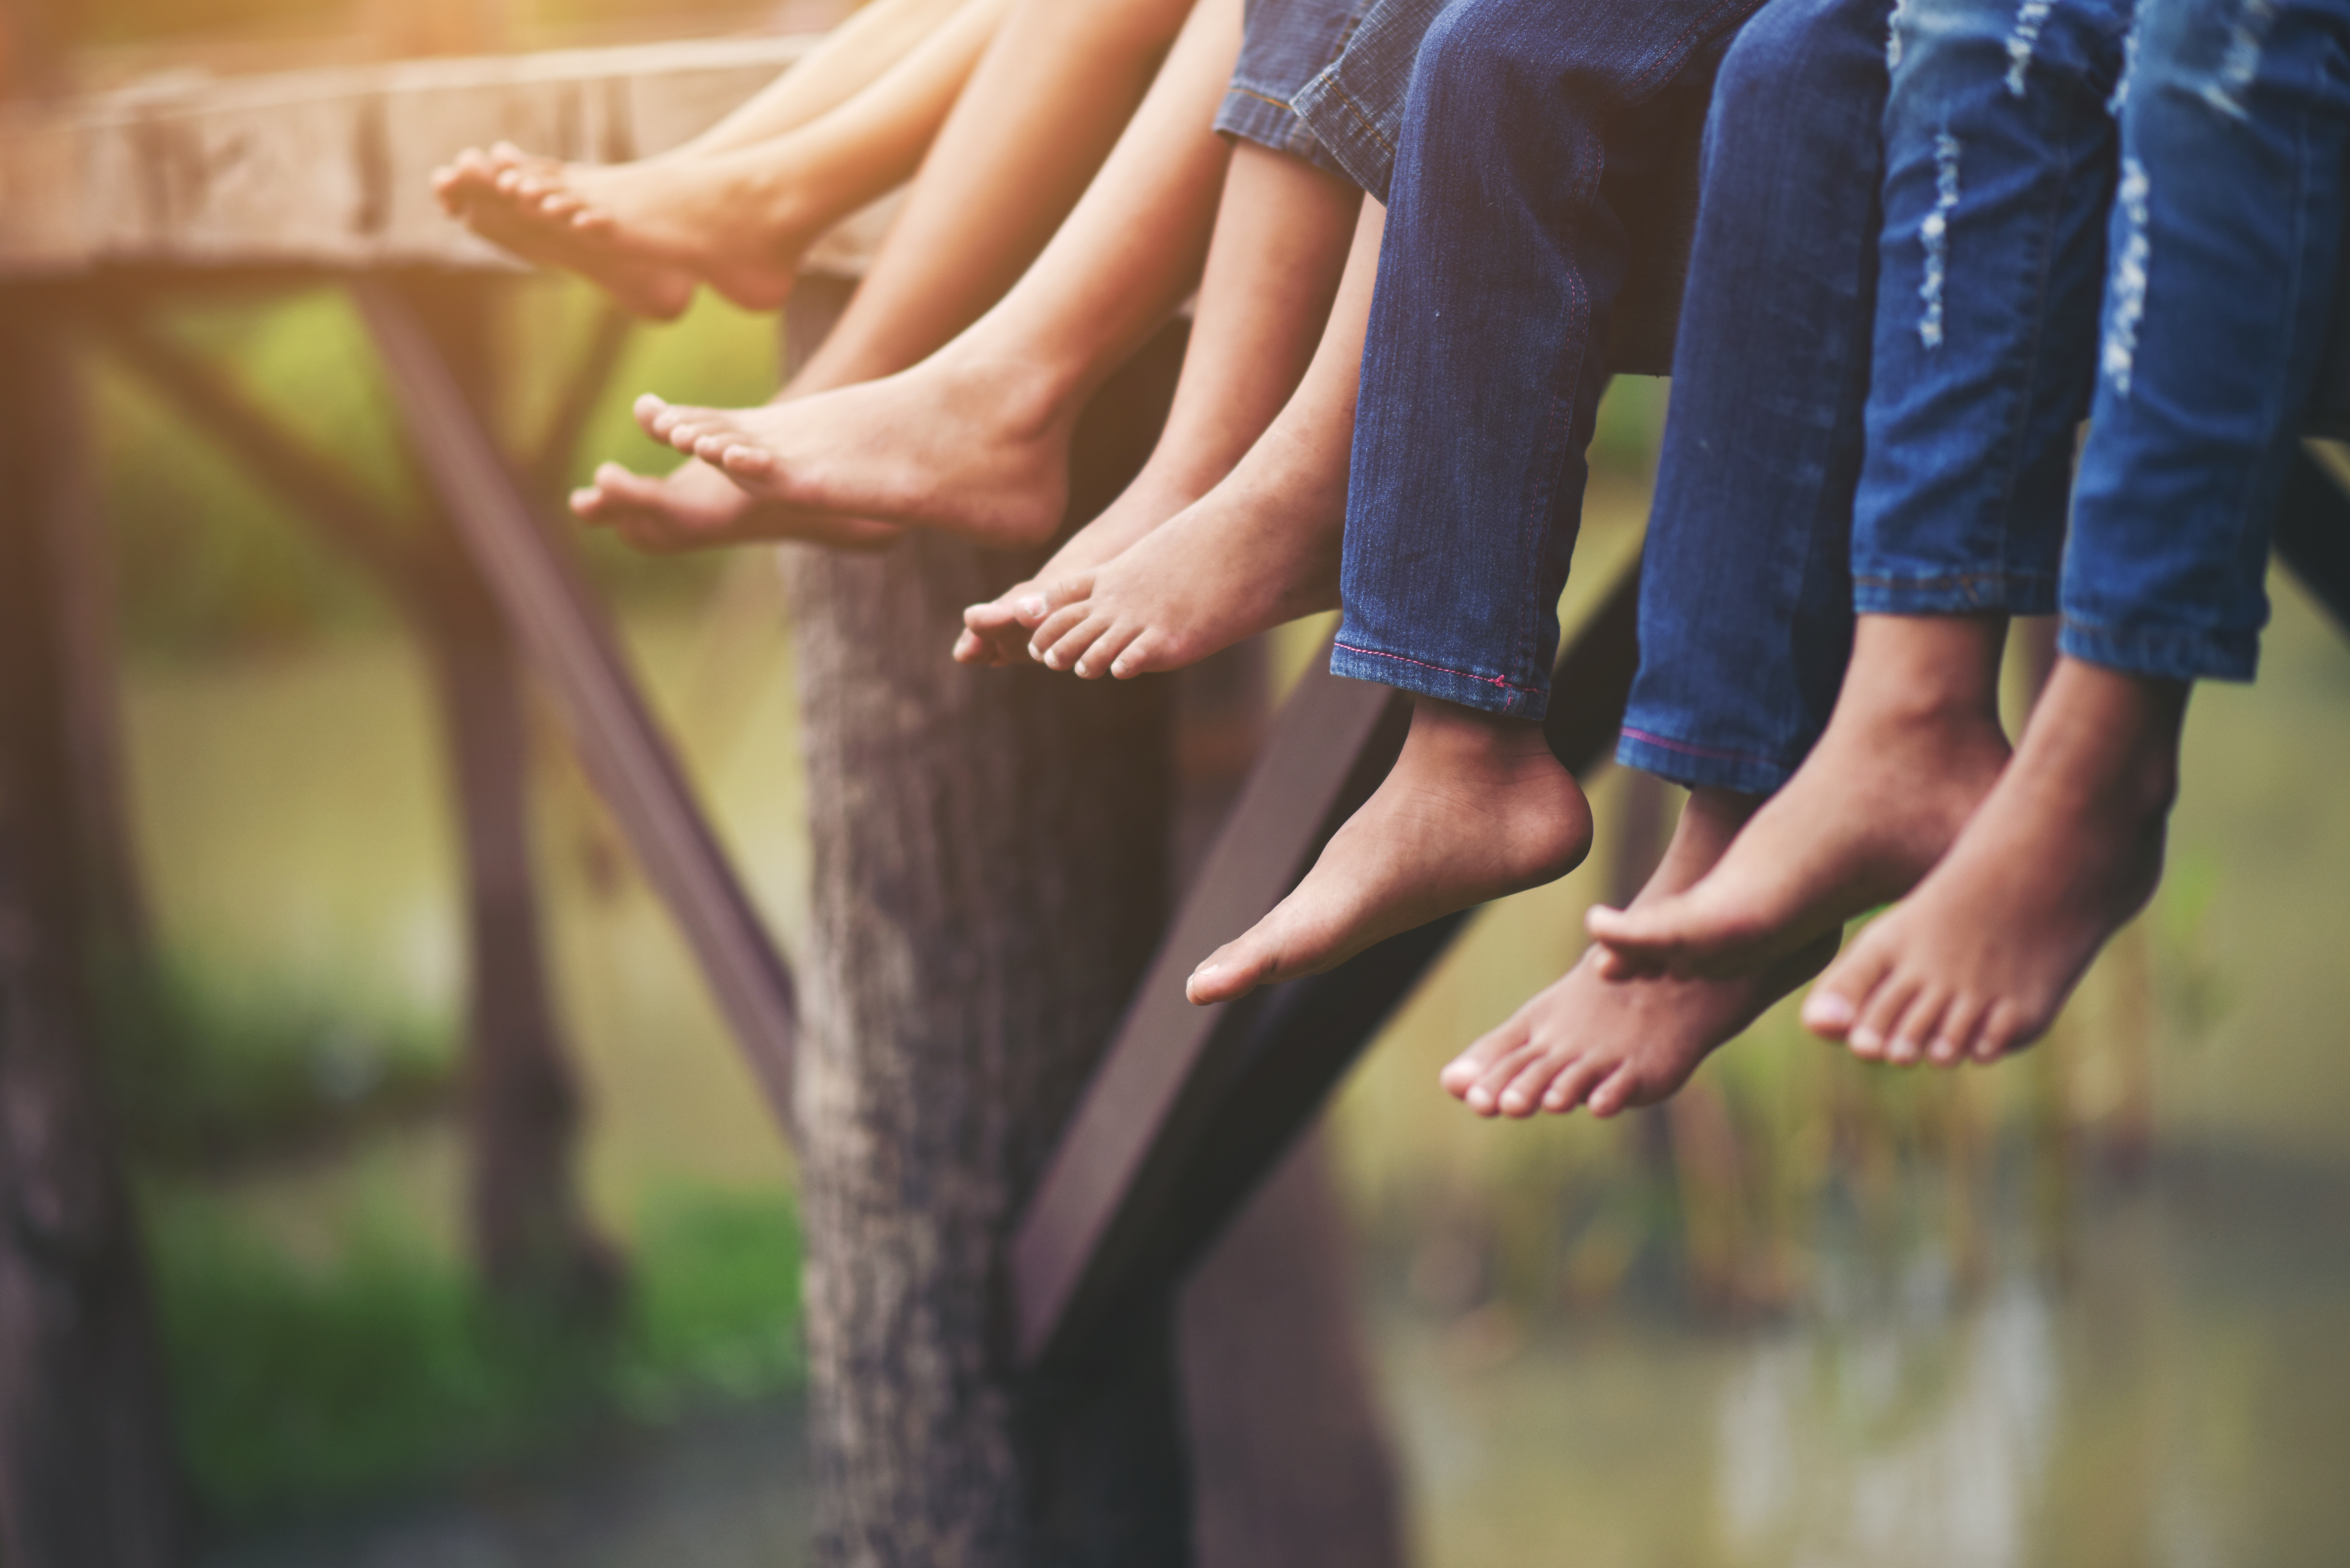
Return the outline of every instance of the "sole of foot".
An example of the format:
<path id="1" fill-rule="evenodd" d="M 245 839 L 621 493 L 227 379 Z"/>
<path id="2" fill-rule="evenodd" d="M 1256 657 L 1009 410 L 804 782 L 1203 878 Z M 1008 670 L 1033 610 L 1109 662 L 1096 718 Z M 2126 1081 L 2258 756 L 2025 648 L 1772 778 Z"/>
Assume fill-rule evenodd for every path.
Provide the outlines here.
<path id="1" fill-rule="evenodd" d="M 688 462 L 666 475 L 640 475 L 609 462 L 598 467 L 592 483 L 571 492 L 569 508 L 583 523 L 613 530 L 628 545 L 646 553 L 667 554 L 762 542 L 804 541 L 847 550 L 876 551 L 888 548 L 903 536 L 903 528 L 889 523 L 802 513 L 752 496 L 725 475 L 700 462 Z"/>
<path id="2" fill-rule="evenodd" d="M 1743 1032 L 1768 1007 L 1817 974 L 1835 954 L 1838 939 L 1832 933 L 1762 975 L 1723 981 L 1685 980 L 1664 976 L 1610 981 L 1599 973 L 1596 950 L 1443 1068 L 1440 1085 L 1481 1116 L 1528 1117 L 1540 1111 L 1562 1115 L 1584 1105 L 1598 1118 L 1661 1101 L 1676 1093 L 1711 1052 Z"/>
<path id="3" fill-rule="evenodd" d="M 777 404 L 732 410 L 669 403 L 650 394 L 637 400 L 635 417 L 649 435 L 719 469 L 753 495 L 804 510 L 932 527 L 993 548 L 1031 548 L 1057 531 L 1066 507 L 1071 416 L 1024 420 L 1012 413 L 1015 401 L 991 398 L 978 379 L 927 365 L 911 371 Z"/>
<path id="4" fill-rule="evenodd" d="M 1218 950 L 1196 968 L 1186 985 L 1189 1000 L 1202 1005 L 1230 1001 L 1263 985 L 1329 970 L 1382 940 L 1461 909 L 1554 880 L 1580 864 L 1589 850 L 1592 828 L 1588 805 L 1577 784 L 1544 745 L 1539 725 L 1504 720 L 1431 700 L 1421 700 L 1398 764 L 1370 798 L 1334 836 L 1301 884 L 1246 933 Z"/>
<path id="5" fill-rule="evenodd" d="M 1337 606 L 1344 499 L 1310 489 L 1302 494 L 1237 474 L 1114 559 L 1091 571 L 1044 578 L 1044 587 L 1017 607 L 1022 620 L 1033 625 L 1028 654 L 1048 668 L 1091 679 L 1132 677 L 1185 667 L 1278 624 Z"/>
<path id="6" fill-rule="evenodd" d="M 2103 944 L 2149 899 L 2159 881 L 2168 807 L 2175 791 L 2177 721 L 2158 713 L 2150 723 L 2100 724 L 2096 711 L 2068 711 L 2062 665 L 2018 756 L 1948 856 L 1905 902 L 1871 923 L 1808 997 L 1803 1014 L 1807 1027 L 1866 1057 L 1898 1064 L 1991 1062 L 2043 1035 Z M 2096 670 L 2085 680 L 2111 683 L 2131 679 Z M 2175 695 L 2158 689 L 2148 701 L 2158 706 Z"/>

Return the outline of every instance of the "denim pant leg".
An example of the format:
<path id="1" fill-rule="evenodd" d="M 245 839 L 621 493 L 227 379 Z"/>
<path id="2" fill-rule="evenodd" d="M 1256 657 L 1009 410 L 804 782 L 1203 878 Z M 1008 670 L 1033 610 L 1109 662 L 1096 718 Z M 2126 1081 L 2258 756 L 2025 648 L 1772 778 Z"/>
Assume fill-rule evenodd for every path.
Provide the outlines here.
<path id="1" fill-rule="evenodd" d="M 2104 215 L 2114 177 L 2114 126 L 2106 106 L 2120 74 L 2129 0 L 1906 0 L 1887 38 L 1893 81 L 1886 115 L 1884 219 L 1866 457 L 1856 502 L 1853 559 L 1856 607 L 1864 614 L 2049 613 L 2054 608 L 2077 425 L 2088 408 L 2104 260 Z"/>
<path id="2" fill-rule="evenodd" d="M 1543 716 L 1557 637 L 1556 610 L 1579 514 L 1586 447 L 1606 373 L 1607 324 L 1626 268 L 1625 208 L 1658 179 L 1676 115 L 1701 112 L 1702 101 L 1680 102 L 1675 85 L 1708 81 L 1721 44 L 1743 16 L 1746 0 L 1459 0 L 1429 30 L 1415 67 L 1393 181 L 1362 372 L 1341 576 L 1345 613 L 1331 665 L 1335 671 L 1527 720 Z"/>
<path id="3" fill-rule="evenodd" d="M 2326 337 L 2343 254 L 2345 174 L 2350 174 L 2350 0 L 2141 0 L 2128 81 L 2119 108 L 2122 177 L 2111 220 L 2110 263 L 2093 423 L 2083 452 L 2063 582 L 2062 651 L 2077 659 L 2153 678 L 2251 680 L 2268 607 L 2263 586 L 2272 521 L 2293 465 Z"/>
<path id="4" fill-rule="evenodd" d="M 1425 35 L 1441 12 L 1459 0 L 1371 0 L 1337 57 L 1292 97 L 1290 103 L 1307 128 L 1358 184 L 1384 204 L 1388 200 L 1413 67 Z"/>
<path id="5" fill-rule="evenodd" d="M 1853 634 L 1848 554 L 1854 491 L 1860 470 L 1876 281 L 1886 20 L 1893 0 L 1772 0 L 1739 34 L 1721 67 L 1703 142 L 1701 193 L 1641 584 L 1641 658 L 1617 751 L 1618 760 L 1684 784 L 1766 794 L 1786 782 L 1824 728 L 1841 683 Z"/>
<path id="6" fill-rule="evenodd" d="M 1338 58 L 1357 26 L 1367 0 L 1246 0 L 1243 46 L 1225 96 L 1213 120 L 1216 130 L 1302 159 L 1340 178 L 1354 178 L 1289 104 L 1293 95 Z"/>

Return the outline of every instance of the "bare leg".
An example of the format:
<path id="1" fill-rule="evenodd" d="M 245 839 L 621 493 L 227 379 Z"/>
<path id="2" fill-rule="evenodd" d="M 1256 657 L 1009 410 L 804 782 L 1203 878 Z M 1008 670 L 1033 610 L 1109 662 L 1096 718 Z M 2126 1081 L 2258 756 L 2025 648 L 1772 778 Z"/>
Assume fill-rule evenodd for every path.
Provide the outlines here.
<path id="1" fill-rule="evenodd" d="M 1869 925 L 1805 1001 L 1804 1020 L 1816 1033 L 1846 1041 L 1856 1054 L 1900 1063 L 1990 1061 L 2043 1034 L 2097 950 L 2151 897 L 2160 876 L 2168 813 L 2176 793 L 2178 742 L 2189 689 L 2185 683 L 2138 677 L 2067 659 L 2061 660 L 2030 720 L 2019 752 L 1950 852 L 1902 905 Z"/>
<path id="2" fill-rule="evenodd" d="M 443 202 L 479 233 L 529 260 L 581 273 L 637 314 L 664 320 L 682 311 L 702 282 L 746 309 L 773 309 L 789 294 L 802 252 L 825 231 L 910 177 L 996 30 L 1008 0 L 971 0 L 863 92 L 811 122 L 765 140 L 608 166 L 507 161 L 486 189 L 472 177 L 476 165 L 463 157 L 437 181 Z"/>
<path id="3" fill-rule="evenodd" d="M 1598 973 L 1599 949 L 1589 949 L 1575 967 L 1449 1064 L 1439 1078 L 1442 1086 L 1480 1116 L 1531 1116 L 1537 1109 L 1561 1114 L 1586 1104 L 1597 1117 L 1662 1100 L 1676 1092 L 1711 1051 L 1743 1031 L 1762 1010 L 1817 972 L 1833 957 L 1838 937 L 1831 932 L 1763 975 L 1722 981 L 1684 980 L 1663 975 L 1611 981 Z M 1634 904 L 1635 909 L 1690 888 L 1715 865 L 1761 801 L 1755 797 L 1707 788 L 1691 794 L 1664 859 Z"/>
<path id="4" fill-rule="evenodd" d="M 971 329 L 913 370 L 824 396 L 746 411 L 674 406 L 650 397 L 639 400 L 639 421 L 655 437 L 723 468 L 749 492 L 792 506 L 932 526 L 993 546 L 1018 547 L 1038 544 L 1058 527 L 1066 499 L 1068 442 L 1087 398 L 1161 324 L 1198 278 L 1229 151 L 1210 126 L 1240 42 L 1237 0 L 1205 0 L 1181 34 L 1158 81 L 1092 188 L 1020 285 Z"/>
<path id="5" fill-rule="evenodd" d="M 695 138 L 639 161 L 651 162 L 689 160 L 745 147 L 796 130 L 855 98 L 933 35 L 949 17 L 976 0 L 871 0 L 824 36 L 822 42 L 765 88 Z M 489 151 L 469 148 L 433 175 L 435 192 L 453 216 L 474 196 L 494 190 L 500 176 L 511 169 L 544 172 L 567 167 L 559 160 L 529 154 L 507 142 Z"/>
<path id="6" fill-rule="evenodd" d="M 1590 934 L 1607 949 L 1600 968 L 1611 978 L 1646 973 L 1727 976 L 1767 971 L 1862 912 L 1905 895 L 1949 847 L 1991 786 L 2009 753 L 1997 714 L 1997 676 L 2005 631 L 2005 618 L 1860 616 L 1846 681 L 1827 729 L 1794 779 L 1755 815 L 1713 870 L 1686 892 L 1628 909 L 1593 909 L 1586 919 Z"/>
<path id="7" fill-rule="evenodd" d="M 1191 975 L 1186 994 L 1200 1005 L 1228 1001 L 1262 985 L 1326 971 L 1375 943 L 1452 911 L 1555 879 L 1578 866 L 1589 849 L 1592 819 L 1579 786 L 1549 750 L 1538 723 L 1503 718 L 1433 699 L 1420 698 L 1397 765 L 1368 801 L 1337 831 L 1299 887 L 1243 936 L 1216 950 Z"/>
<path id="8" fill-rule="evenodd" d="M 1330 313 L 1342 272 L 1363 271 L 1365 301 L 1376 265 L 1377 221 L 1369 221 L 1368 259 L 1345 260 L 1363 199 L 1357 188 L 1298 160 L 1243 142 L 1234 149 L 1181 376 L 1164 431 L 1145 467 L 1117 502 L 1065 544 L 1035 578 L 967 611 L 954 657 L 967 664 L 1025 662 L 1024 644 L 1038 616 L 1021 625 L 1014 607 L 1034 592 L 1107 562 L 1224 480 L 1272 425 L 1308 369 L 1331 355 L 1325 332 L 1345 338 L 1349 329 Z M 1348 425 L 1357 375 L 1351 367 L 1344 378 Z M 1352 361 L 1358 364 L 1362 326 L 1353 325 Z M 1344 452 L 1338 481 L 1343 505 Z"/>
<path id="9" fill-rule="evenodd" d="M 1377 272 L 1384 209 L 1366 203 L 1339 300 L 1307 377 L 1279 418 L 1231 474 L 1202 498 L 1120 556 L 1096 569 L 1040 573 L 1041 588 L 1016 600 L 1014 612 L 1033 631 L 1027 650 L 1042 663 L 1090 679 L 1107 674 L 1123 678 L 1184 666 L 1284 621 L 1336 606 L 1349 462 L 1364 342 Z"/>
<path id="10" fill-rule="evenodd" d="M 901 213 L 839 322 L 779 399 L 801 397 L 902 370 L 934 352 L 986 310 L 1025 270 L 1082 192 L 1141 100 L 1192 0 L 1118 0 L 1098 5 L 1024 0 L 998 34 L 922 164 Z M 751 495 L 698 460 L 664 477 L 640 476 L 609 463 L 571 498 L 574 512 L 591 524 L 615 526 L 630 544 L 648 549 L 688 548 L 746 538 L 812 537 L 828 543 L 841 520 L 798 511 Z M 895 535 L 896 524 L 866 524 L 855 542 L 876 545 Z"/>

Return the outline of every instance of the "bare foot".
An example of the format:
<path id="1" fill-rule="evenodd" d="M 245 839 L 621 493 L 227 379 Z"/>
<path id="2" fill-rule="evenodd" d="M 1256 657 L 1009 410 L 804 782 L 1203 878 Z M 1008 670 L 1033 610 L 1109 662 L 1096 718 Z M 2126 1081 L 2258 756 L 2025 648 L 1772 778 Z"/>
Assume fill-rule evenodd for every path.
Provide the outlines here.
<path id="1" fill-rule="evenodd" d="M 963 629 L 951 651 L 959 663 L 1003 667 L 1030 663 L 1026 647 L 1031 630 L 1018 619 L 1017 606 L 1036 597 L 1044 584 L 1085 572 L 1114 558 L 1197 500 L 1204 485 L 1162 477 L 1148 467 L 1110 506 L 1066 542 L 1031 579 L 1014 585 L 995 599 L 966 607 Z"/>
<path id="2" fill-rule="evenodd" d="M 1710 1052 L 1742 1032 L 1769 1005 L 1818 972 L 1834 955 L 1838 937 L 1832 932 L 1763 975 L 1722 981 L 1686 980 L 1662 975 L 1612 981 L 1599 973 L 1596 948 L 1497 1028 L 1477 1040 L 1439 1075 L 1441 1086 L 1482 1116 L 1526 1117 L 1538 1109 L 1561 1114 L 1586 1103 L 1597 1117 L 1664 1099 L 1676 1092 Z M 1715 864 L 1760 802 L 1751 796 L 1708 789 L 1692 792 L 1666 856 L 1636 900 L 1636 907 L 1671 896 L 1694 883 Z"/>
<path id="3" fill-rule="evenodd" d="M 744 309 L 771 310 L 780 307 L 794 287 L 799 257 L 825 225 L 825 215 L 803 210 L 786 166 L 758 149 L 697 158 L 641 161 L 605 166 L 564 164 L 544 172 L 515 171 L 499 182 L 519 209 L 541 221 L 550 245 L 574 255 L 580 269 L 624 259 L 648 267 L 667 266 L 691 275 Z"/>
<path id="4" fill-rule="evenodd" d="M 1003 362 L 978 362 L 948 350 L 895 375 L 785 402 L 733 410 L 669 404 L 649 394 L 637 401 L 638 422 L 652 436 L 718 467 L 753 495 L 799 509 L 935 527 L 993 547 L 1030 548 L 1050 537 L 1061 524 L 1068 493 L 1068 452 L 1079 400 L 1047 389 L 1045 377 L 1029 368 Z"/>
<path id="5" fill-rule="evenodd" d="M 1048 667 L 1092 679 L 1107 674 L 1122 679 L 1189 665 L 1273 626 L 1337 605 L 1347 473 L 1343 451 L 1336 464 L 1260 460 L 1258 452 L 1202 499 L 1105 566 L 1067 575 L 1039 574 L 1045 587 L 1016 606 L 1020 619 L 1035 627 L 1029 654 Z"/>
<path id="6" fill-rule="evenodd" d="M 1199 1005 L 1232 1000 L 1257 986 L 1330 970 L 1376 942 L 1458 909 L 1555 879 L 1581 863 L 1591 844 L 1591 816 L 1582 791 L 1544 743 L 1541 726 L 1422 697 L 1397 764 L 1371 798 L 1336 832 L 1302 883 L 1248 932 L 1216 950 L 1190 977 L 1186 995 Z"/>
<path id="7" fill-rule="evenodd" d="M 577 272 L 604 289 L 630 313 L 656 320 L 672 319 L 686 310 L 702 278 L 694 267 L 674 257 L 596 237 L 575 227 L 570 216 L 552 217 L 539 209 L 538 186 L 525 180 L 552 181 L 562 178 L 570 166 L 531 157 L 502 143 L 486 153 L 470 149 L 434 175 L 435 191 L 445 209 L 487 240 L 531 263 Z"/>
<path id="8" fill-rule="evenodd" d="M 1906 894 L 1952 843 L 1996 778 L 2010 752 L 1996 713 L 1996 676 L 2005 622 L 1986 618 L 1862 616 L 1845 686 L 1826 732 L 1792 781 L 1758 811 L 1713 870 L 1685 892 L 1623 910 L 1595 907 L 1586 918 L 1588 932 L 1606 948 L 1599 967 L 1611 979 L 1661 973 L 1721 979 L 1768 971 L 1860 913 Z"/>
<path id="9" fill-rule="evenodd" d="M 904 530 L 892 524 L 802 513 L 752 496 L 721 472 L 698 461 L 690 461 L 664 476 L 640 475 L 610 462 L 599 466 L 591 483 L 571 493 L 570 510 L 591 525 L 611 527 L 630 546 L 650 553 L 669 553 L 761 541 L 802 540 L 852 550 L 879 550 L 896 543 Z"/>
<path id="10" fill-rule="evenodd" d="M 1869 925 L 1805 1002 L 1804 1022 L 1826 1038 L 1846 1040 L 1856 1054 L 1898 1063 L 1989 1061 L 2039 1038 L 2104 942 L 2149 898 L 2159 878 L 2168 813 L 2176 792 L 2177 752 L 2188 687 L 2064 659 L 2035 710 L 2017 756 L 1947 857 L 1902 905 Z"/>

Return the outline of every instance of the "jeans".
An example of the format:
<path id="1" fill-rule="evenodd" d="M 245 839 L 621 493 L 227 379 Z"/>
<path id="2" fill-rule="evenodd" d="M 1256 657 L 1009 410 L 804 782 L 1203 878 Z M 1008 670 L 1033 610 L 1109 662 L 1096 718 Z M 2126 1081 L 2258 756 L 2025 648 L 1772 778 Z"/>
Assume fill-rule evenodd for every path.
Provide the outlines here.
<path id="1" fill-rule="evenodd" d="M 1723 61 L 1705 130 L 1700 202 L 1640 587 L 1641 659 L 1617 753 L 1619 761 L 1683 784 L 1767 794 L 1787 781 L 1825 727 L 1840 686 L 1853 636 L 1849 557 L 1853 498 L 1861 464 L 1876 284 L 1881 121 L 1887 92 L 1886 25 L 1892 0 L 1771 0 L 1739 34 Z"/>
<path id="2" fill-rule="evenodd" d="M 1370 0 L 1246 0 L 1243 45 L 1230 85 L 1213 122 L 1215 130 L 1306 161 L 1343 179 L 1355 177 L 1291 106 L 1291 98 L 1339 58 Z"/>
<path id="3" fill-rule="evenodd" d="M 1858 611 L 1900 615 L 1981 612 L 2036 615 L 2054 610 L 2077 427 L 2088 410 L 2105 254 L 2105 212 L 2114 182 L 2116 132 L 2107 107 L 2119 79 L 2129 22 L 2128 0 L 1902 0 L 1887 40 L 1892 85 L 1885 119 L 1883 219 L 1866 454 L 1856 504 L 1852 567 Z"/>
<path id="4" fill-rule="evenodd" d="M 1300 119 L 1344 170 L 1377 201 L 1388 202 L 1413 66 L 1426 33 L 1451 0 L 1371 0 L 1350 32 L 1343 51 L 1294 95 L 1290 101 Z"/>
<path id="5" fill-rule="evenodd" d="M 2345 161 L 2350 154 L 2350 0 L 2139 0 L 2130 71 L 2119 108 L 2121 180 L 2113 210 L 2091 431 L 2083 449 L 2061 584 L 2060 649 L 2074 658 L 2149 677 L 2251 679 L 2267 609 L 2263 583 L 2272 519 L 2298 462 L 2297 440 L 2310 410 L 2343 260 Z"/>
<path id="6" fill-rule="evenodd" d="M 1428 29 L 1409 81 L 1363 361 L 1341 571 L 1343 614 L 1332 670 L 1529 721 L 1543 716 L 1558 633 L 1556 608 L 1576 532 L 1593 415 L 1608 372 L 1602 348 L 1627 265 L 1627 214 L 1656 183 L 1679 124 L 1702 113 L 1721 50 L 1754 0 L 1455 0 Z"/>

